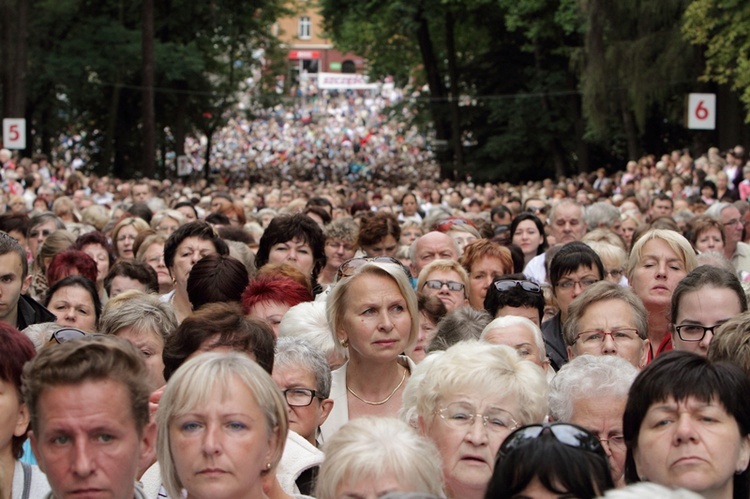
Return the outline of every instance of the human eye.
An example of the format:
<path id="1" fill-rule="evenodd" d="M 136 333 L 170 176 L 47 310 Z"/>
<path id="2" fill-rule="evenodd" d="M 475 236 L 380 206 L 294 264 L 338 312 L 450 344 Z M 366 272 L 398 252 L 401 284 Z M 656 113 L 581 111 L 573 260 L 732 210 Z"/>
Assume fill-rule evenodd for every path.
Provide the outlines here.
<path id="1" fill-rule="evenodd" d="M 247 429 L 247 425 L 241 422 L 236 421 L 232 421 L 226 424 L 227 428 L 234 431 L 241 431 Z"/>
<path id="2" fill-rule="evenodd" d="M 587 279 L 582 281 L 582 284 L 586 287 L 590 286 L 596 283 L 597 281 L 594 279 Z"/>
<path id="3" fill-rule="evenodd" d="M 611 443 L 609 444 L 620 445 L 624 444 L 624 435 L 618 434 L 619 435 L 614 435 L 608 438 L 609 441 Z"/>
<path id="4" fill-rule="evenodd" d="M 100 443 L 108 443 L 113 441 L 114 440 L 114 436 L 110 434 L 104 433 L 97 435 L 97 441 Z"/>
<path id="5" fill-rule="evenodd" d="M 180 426 L 180 429 L 184 432 L 194 432 L 198 430 L 201 426 L 198 422 L 189 421 L 184 423 Z"/>
<path id="6" fill-rule="evenodd" d="M 77 310 L 80 314 L 85 315 L 89 315 L 89 311 L 88 309 L 79 307 Z"/>
<path id="7" fill-rule="evenodd" d="M 628 332 L 624 331 L 612 331 L 612 335 L 614 339 L 630 339 L 632 335 Z"/>
<path id="8" fill-rule="evenodd" d="M 581 335 L 581 338 L 584 343 L 592 343 L 601 342 L 603 335 L 603 333 L 599 331 L 594 331 Z"/>
<path id="9" fill-rule="evenodd" d="M 12 275 L 5 275 L 0 278 L 0 280 L 4 283 L 10 283 L 14 280 Z"/>
<path id="10" fill-rule="evenodd" d="M 56 445 L 63 445 L 68 444 L 71 440 L 69 436 L 67 435 L 57 435 L 57 436 L 52 437 L 51 442 Z"/>
<path id="11" fill-rule="evenodd" d="M 563 289 L 571 289 L 573 286 L 574 285 L 572 281 L 564 281 L 560 283 L 559 284 L 558 286 Z"/>
<path id="12" fill-rule="evenodd" d="M 488 424 L 497 429 L 506 428 L 510 426 L 506 416 L 501 414 L 496 415 L 486 415 Z"/>
<path id="13" fill-rule="evenodd" d="M 519 356 L 523 357 L 527 357 L 531 355 L 531 352 L 527 349 L 518 349 L 517 352 Z"/>

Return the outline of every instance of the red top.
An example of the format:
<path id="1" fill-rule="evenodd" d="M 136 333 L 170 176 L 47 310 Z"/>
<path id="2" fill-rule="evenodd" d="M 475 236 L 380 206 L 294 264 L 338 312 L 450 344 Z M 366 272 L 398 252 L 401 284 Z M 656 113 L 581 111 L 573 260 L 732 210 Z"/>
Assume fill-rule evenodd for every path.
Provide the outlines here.
<path id="1" fill-rule="evenodd" d="M 653 345 L 650 345 L 647 360 L 647 365 L 652 362 L 652 360 L 660 355 L 665 352 L 673 350 L 673 347 L 671 339 L 671 334 L 667 333 L 664 338 L 659 345 L 657 349 L 655 355 L 653 349 Z"/>

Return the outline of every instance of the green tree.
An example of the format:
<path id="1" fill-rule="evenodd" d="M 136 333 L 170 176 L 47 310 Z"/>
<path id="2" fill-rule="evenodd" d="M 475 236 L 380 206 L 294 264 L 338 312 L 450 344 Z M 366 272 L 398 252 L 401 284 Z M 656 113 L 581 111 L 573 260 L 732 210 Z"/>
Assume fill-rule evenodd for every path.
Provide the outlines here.
<path id="1" fill-rule="evenodd" d="M 705 68 L 704 79 L 727 85 L 737 91 L 746 108 L 746 121 L 750 123 L 750 3 L 737 0 L 692 0 L 686 10 L 684 16 L 683 33 L 691 43 L 701 46 L 705 60 Z"/>

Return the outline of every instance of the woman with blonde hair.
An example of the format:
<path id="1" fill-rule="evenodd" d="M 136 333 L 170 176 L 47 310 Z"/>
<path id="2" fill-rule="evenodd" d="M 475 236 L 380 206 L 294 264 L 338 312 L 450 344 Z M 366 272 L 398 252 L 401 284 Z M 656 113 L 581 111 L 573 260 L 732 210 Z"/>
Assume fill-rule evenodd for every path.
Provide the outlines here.
<path id="1" fill-rule="evenodd" d="M 650 344 L 647 362 L 651 361 L 662 353 L 673 349 L 670 332 L 670 310 L 673 292 L 680 281 L 697 266 L 695 252 L 687 239 L 675 231 L 660 229 L 652 229 L 641 236 L 633 245 L 627 267 L 627 278 L 634 291 L 643 302 L 648 312 L 648 337 Z"/>
<path id="2" fill-rule="evenodd" d="M 126 217 L 116 224 L 112 233 L 112 240 L 116 257 L 118 261 L 131 261 L 135 259 L 134 248 L 134 244 L 137 238 L 140 233 L 149 229 L 149 224 L 142 219 L 135 217 Z"/>
<path id="3" fill-rule="evenodd" d="M 400 410 L 404 386 L 415 364 L 401 354 L 417 341 L 419 329 L 419 316 L 416 294 L 410 284 L 408 269 L 395 260 L 381 257 L 377 259 L 356 258 L 344 263 L 339 270 L 339 280 L 327 298 L 327 316 L 337 348 L 341 353 L 348 352 L 348 362 L 332 373 L 331 397 L 334 401 L 333 411 L 320 429 L 324 442 L 350 419 L 366 416 L 395 416 Z"/>
<path id="4" fill-rule="evenodd" d="M 205 353 L 187 361 L 171 378 L 160 402 L 157 414 L 157 454 L 163 482 L 169 497 L 210 497 L 214 499 L 227 499 L 237 497 L 260 499 L 267 498 L 262 485 L 267 476 L 273 475 L 282 455 L 288 431 L 288 419 L 285 401 L 269 374 L 247 356 L 239 353 Z"/>

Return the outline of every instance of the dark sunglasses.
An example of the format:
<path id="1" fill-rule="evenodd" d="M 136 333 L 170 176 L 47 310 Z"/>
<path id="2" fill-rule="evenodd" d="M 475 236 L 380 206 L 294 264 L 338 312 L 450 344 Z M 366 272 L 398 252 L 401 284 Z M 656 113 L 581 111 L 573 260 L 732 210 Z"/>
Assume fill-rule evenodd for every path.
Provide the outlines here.
<path id="1" fill-rule="evenodd" d="M 381 257 L 365 257 L 355 258 L 345 261 L 339 268 L 337 272 L 337 281 L 345 277 L 349 277 L 355 273 L 357 269 L 370 262 L 389 263 L 398 265 L 404 272 L 409 280 L 412 277 L 409 269 L 400 261 L 392 257 L 383 256 Z"/>
<path id="2" fill-rule="evenodd" d="M 581 427 L 567 423 L 545 423 L 525 426 L 514 431 L 505 439 L 498 452 L 498 458 L 506 458 L 510 453 L 540 437 L 546 431 L 550 433 L 555 439 L 566 446 L 606 456 L 598 438 L 593 434 Z"/>
<path id="3" fill-rule="evenodd" d="M 522 288 L 525 291 L 538 294 L 541 294 L 541 287 L 537 284 L 533 282 L 529 281 L 521 280 L 501 280 L 493 283 L 495 289 L 499 292 L 506 292 L 518 287 Z"/>
<path id="4" fill-rule="evenodd" d="M 441 232 L 447 232 L 455 225 L 467 225 L 473 228 L 476 228 L 475 224 L 470 221 L 466 219 L 460 218 L 454 218 L 452 217 L 437 223 L 433 226 L 433 230 Z"/>
<path id="5" fill-rule="evenodd" d="M 86 336 L 86 333 L 80 330 L 75 328 L 71 328 L 67 327 L 58 330 L 53 333 L 52 337 L 59 345 L 66 342 L 80 339 Z"/>
<path id="6" fill-rule="evenodd" d="M 547 213 L 549 208 L 545 207 L 537 207 L 529 206 L 531 207 L 527 207 L 526 211 L 532 213 L 548 214 Z"/>

